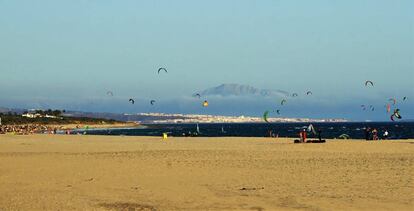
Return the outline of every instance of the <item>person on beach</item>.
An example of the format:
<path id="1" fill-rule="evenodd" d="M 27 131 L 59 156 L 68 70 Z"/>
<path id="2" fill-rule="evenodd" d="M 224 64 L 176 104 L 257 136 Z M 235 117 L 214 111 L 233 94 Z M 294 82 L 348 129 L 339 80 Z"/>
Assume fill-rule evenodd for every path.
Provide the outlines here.
<path id="1" fill-rule="evenodd" d="M 303 141 L 305 144 L 307 137 L 307 133 L 305 129 L 303 131 Z"/>
<path id="2" fill-rule="evenodd" d="M 378 132 L 376 128 L 375 127 L 372 131 L 372 140 L 378 140 Z"/>
<path id="3" fill-rule="evenodd" d="M 302 129 L 304 130 L 299 133 L 301 142 L 304 143 L 306 142 L 307 134 L 305 129 Z"/>
<path id="4" fill-rule="evenodd" d="M 319 141 L 323 140 L 322 139 L 321 136 L 322 130 L 320 129 L 319 128 L 317 132 Z"/>
<path id="5" fill-rule="evenodd" d="M 389 133 L 386 129 L 383 135 L 383 139 L 386 140 L 388 139 Z"/>
<path id="6" fill-rule="evenodd" d="M 370 140 L 370 136 L 371 130 L 369 127 L 365 129 L 365 138 L 367 141 Z"/>

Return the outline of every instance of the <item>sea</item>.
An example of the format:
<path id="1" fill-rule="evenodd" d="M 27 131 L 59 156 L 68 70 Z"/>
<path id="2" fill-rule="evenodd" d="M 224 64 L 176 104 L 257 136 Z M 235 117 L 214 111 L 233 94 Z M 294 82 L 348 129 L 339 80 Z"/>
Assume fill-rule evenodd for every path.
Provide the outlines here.
<path id="1" fill-rule="evenodd" d="M 365 128 L 377 129 L 380 139 L 386 130 L 389 134 L 388 139 L 414 139 L 414 122 L 340 122 L 342 123 L 252 123 L 225 123 L 215 124 L 211 123 L 195 124 L 156 124 L 142 125 L 138 128 L 110 129 L 98 129 L 78 131 L 89 135 L 135 136 L 162 136 L 163 133 L 167 133 L 170 136 L 188 136 L 211 137 L 268 137 L 272 134 L 279 137 L 298 137 L 299 132 L 304 129 L 308 129 L 310 124 L 314 127 L 315 131 L 320 130 L 322 138 L 329 139 L 337 139 L 343 134 L 347 135 L 352 139 L 365 139 Z M 313 133 L 309 132 L 308 138 L 317 137 Z"/>

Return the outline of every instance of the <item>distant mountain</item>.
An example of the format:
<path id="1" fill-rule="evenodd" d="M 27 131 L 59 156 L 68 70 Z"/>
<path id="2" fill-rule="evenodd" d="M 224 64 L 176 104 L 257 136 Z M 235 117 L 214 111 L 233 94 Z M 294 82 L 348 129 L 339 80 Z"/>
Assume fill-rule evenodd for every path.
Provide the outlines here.
<path id="1" fill-rule="evenodd" d="M 14 113 L 21 114 L 27 110 L 25 109 L 12 109 L 1 107 L 0 108 L 0 113 L 7 113 L 11 112 L 9 113 Z"/>
<path id="2" fill-rule="evenodd" d="M 219 96 L 259 96 L 266 97 L 281 96 L 285 96 L 289 95 L 289 93 L 285 91 L 281 90 L 259 89 L 248 85 L 232 84 L 223 84 L 216 87 L 210 88 L 205 90 L 200 93 L 203 96 L 210 96 L 214 95 Z"/>

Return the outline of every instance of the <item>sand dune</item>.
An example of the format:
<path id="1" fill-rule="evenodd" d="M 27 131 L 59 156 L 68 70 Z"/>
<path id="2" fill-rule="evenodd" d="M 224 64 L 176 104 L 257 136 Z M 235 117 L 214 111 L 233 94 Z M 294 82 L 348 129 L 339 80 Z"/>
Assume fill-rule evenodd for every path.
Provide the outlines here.
<path id="1" fill-rule="evenodd" d="M 21 136 L 1 135 L 0 142 L 0 210 L 414 210 L 414 140 L 402 141 L 369 142 L 361 141 L 330 141 L 324 144 L 292 144 L 292 140 L 261 138 L 169 138 L 166 142 L 157 137 L 124 137 L 43 135 Z"/>

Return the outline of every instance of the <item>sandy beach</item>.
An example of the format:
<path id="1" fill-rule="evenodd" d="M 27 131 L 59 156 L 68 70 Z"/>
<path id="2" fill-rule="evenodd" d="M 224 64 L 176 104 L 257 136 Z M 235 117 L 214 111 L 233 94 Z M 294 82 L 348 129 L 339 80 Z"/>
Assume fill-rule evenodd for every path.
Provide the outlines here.
<path id="1" fill-rule="evenodd" d="M 414 140 L 370 142 L 360 141 L 329 141 L 324 144 L 292 144 L 292 140 L 263 138 L 170 138 L 165 141 L 158 137 L 130 137 L 42 135 L 19 136 L 0 135 L 0 210 L 414 210 Z"/>

